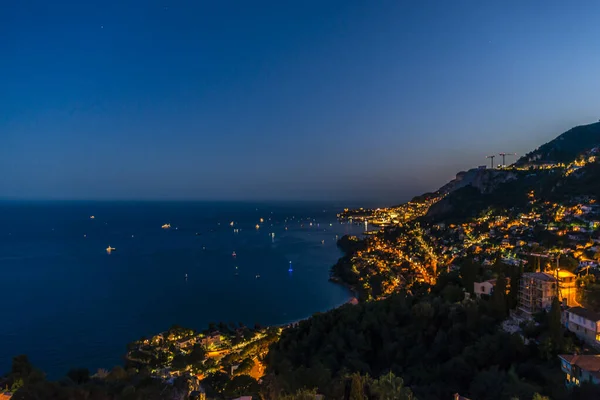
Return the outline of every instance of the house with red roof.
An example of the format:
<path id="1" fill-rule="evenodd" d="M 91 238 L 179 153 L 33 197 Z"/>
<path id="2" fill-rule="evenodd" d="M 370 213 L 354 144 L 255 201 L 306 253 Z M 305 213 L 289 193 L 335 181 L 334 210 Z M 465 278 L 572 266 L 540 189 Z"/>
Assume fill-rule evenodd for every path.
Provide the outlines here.
<path id="1" fill-rule="evenodd" d="M 579 386 L 584 382 L 589 382 L 595 384 L 600 384 L 600 355 L 558 355 L 561 362 L 561 370 L 565 373 L 567 386 Z"/>

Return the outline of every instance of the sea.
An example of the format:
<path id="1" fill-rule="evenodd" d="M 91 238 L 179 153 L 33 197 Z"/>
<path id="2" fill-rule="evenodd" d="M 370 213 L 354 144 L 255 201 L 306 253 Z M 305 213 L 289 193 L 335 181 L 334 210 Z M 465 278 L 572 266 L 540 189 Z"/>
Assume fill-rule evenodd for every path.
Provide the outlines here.
<path id="1" fill-rule="evenodd" d="M 200 330 L 205 329 L 210 322 L 277 325 L 293 322 L 336 307 L 348 301 L 352 295 L 347 288 L 328 281 L 329 269 L 341 255 L 335 240 L 345 234 L 361 234 L 364 227 L 337 222 L 336 215 L 345 204 L 319 203 L 148 202 L 10 202 L 0 203 L 0 375 L 9 371 L 13 355 L 24 354 L 51 379 L 58 379 L 75 367 L 84 367 L 92 371 L 122 365 L 127 343 L 164 331 L 175 324 Z"/>

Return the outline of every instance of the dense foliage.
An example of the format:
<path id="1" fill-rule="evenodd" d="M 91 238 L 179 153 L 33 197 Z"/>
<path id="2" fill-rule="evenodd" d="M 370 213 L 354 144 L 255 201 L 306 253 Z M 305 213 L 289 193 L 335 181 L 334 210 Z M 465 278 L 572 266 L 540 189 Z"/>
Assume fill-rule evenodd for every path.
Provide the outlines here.
<path id="1" fill-rule="evenodd" d="M 380 301 L 346 306 L 328 313 L 318 315 L 285 332 L 269 353 L 269 370 L 284 391 L 293 392 L 301 388 L 317 388 L 331 398 L 337 398 L 336 378 L 355 372 L 365 375 L 380 376 L 390 371 L 402 378 L 420 400 L 449 398 L 456 392 L 479 400 L 512 398 L 531 399 L 537 391 L 556 399 L 568 398 L 556 356 L 560 352 L 573 350 L 572 338 L 564 338 L 560 323 L 560 311 L 557 307 L 549 315 L 541 317 L 540 322 L 528 331 L 528 345 L 520 335 L 507 333 L 499 329 L 499 323 L 505 316 L 508 298 L 499 296 L 477 301 L 461 300 L 460 280 L 453 274 L 444 276 L 429 294 L 411 296 L 401 293 Z"/>
<path id="2" fill-rule="evenodd" d="M 176 380 L 172 385 L 158 379 L 150 377 L 147 372 L 135 370 L 125 370 L 121 367 L 116 367 L 109 372 L 105 372 L 95 376 L 90 376 L 88 369 L 74 369 L 69 372 L 66 377 L 56 382 L 47 381 L 43 373 L 31 365 L 26 356 L 14 357 L 11 371 L 0 382 L 3 387 L 11 389 L 14 393 L 12 397 L 13 400 L 45 400 L 49 399 L 72 400 L 88 399 L 99 400 L 158 400 L 174 398 L 179 398 L 183 395 L 187 396 L 190 390 L 185 379 Z"/>

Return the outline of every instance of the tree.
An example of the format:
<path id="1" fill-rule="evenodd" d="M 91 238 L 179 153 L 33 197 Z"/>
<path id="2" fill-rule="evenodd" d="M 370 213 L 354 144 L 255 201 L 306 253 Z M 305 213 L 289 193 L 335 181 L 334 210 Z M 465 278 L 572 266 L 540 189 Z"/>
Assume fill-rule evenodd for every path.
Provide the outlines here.
<path id="1" fill-rule="evenodd" d="M 260 390 L 260 386 L 257 381 L 248 375 L 239 375 L 228 381 L 225 386 L 224 393 L 227 397 L 238 397 L 244 395 L 254 395 L 258 394 Z"/>
<path id="2" fill-rule="evenodd" d="M 560 302 L 556 296 L 552 302 L 551 308 L 548 317 L 548 322 L 549 336 L 554 346 L 555 351 L 561 351 L 563 344 L 563 338 L 564 338 L 561 321 L 561 311 Z"/>
<path id="3" fill-rule="evenodd" d="M 508 307 L 509 309 L 513 309 L 517 307 L 518 303 L 519 294 L 520 286 L 520 282 L 523 272 L 523 265 L 521 262 L 518 267 L 514 267 L 510 269 L 509 277 L 510 279 L 510 287 L 507 299 Z"/>
<path id="4" fill-rule="evenodd" d="M 451 283 L 450 282 L 442 291 L 442 295 L 445 300 L 452 303 L 458 302 L 464 299 L 465 295 L 462 288 L 459 287 Z"/>
<path id="5" fill-rule="evenodd" d="M 475 264 L 472 259 L 467 259 L 463 264 L 460 269 L 460 273 L 462 281 L 464 287 L 469 293 L 473 294 L 474 290 L 474 284 L 476 280 L 479 268 L 479 266 Z"/>
<path id="6" fill-rule="evenodd" d="M 364 391 L 364 379 L 357 372 L 351 376 L 350 383 L 350 387 L 349 400 L 365 400 L 366 398 Z"/>
<path id="7" fill-rule="evenodd" d="M 25 378 L 29 376 L 33 371 L 34 367 L 29 361 L 27 355 L 19 355 L 14 357 L 13 358 L 12 363 L 11 374 L 20 377 Z"/>
<path id="8" fill-rule="evenodd" d="M 253 360 L 250 358 L 246 358 L 240 363 L 238 367 L 234 372 L 235 375 L 249 374 L 255 364 Z"/>
<path id="9" fill-rule="evenodd" d="M 302 389 L 291 395 L 287 395 L 279 396 L 278 399 L 281 400 L 314 400 L 317 394 L 316 389 Z"/>
<path id="10" fill-rule="evenodd" d="M 23 379 L 22 378 L 18 378 L 13 381 L 13 382 L 10 389 L 11 392 L 15 392 L 22 387 L 23 387 L 24 383 Z"/>
<path id="11" fill-rule="evenodd" d="M 183 370 L 188 365 L 187 361 L 187 357 L 183 354 L 181 353 L 177 353 L 173 358 L 172 363 L 171 365 L 174 370 Z"/>
<path id="12" fill-rule="evenodd" d="M 502 371 L 499 371 L 497 367 L 494 367 L 489 370 L 478 373 L 471 384 L 469 392 L 470 392 L 474 399 L 478 399 L 501 400 L 506 378 L 506 374 Z"/>
<path id="13" fill-rule="evenodd" d="M 412 391 L 408 388 L 404 387 L 404 380 L 400 377 L 396 377 L 391 371 L 388 374 L 382 375 L 379 379 L 372 382 L 371 387 L 371 393 L 377 396 L 377 400 L 413 400 L 414 398 Z"/>
<path id="14" fill-rule="evenodd" d="M 507 314 L 506 288 L 506 279 L 504 275 L 500 274 L 497 279 L 491 299 L 494 312 L 496 318 L 501 319 L 506 318 Z"/>
<path id="15" fill-rule="evenodd" d="M 22 378 L 24 384 L 40 382 L 44 380 L 45 376 L 42 372 L 33 366 L 26 355 L 20 355 L 13 358 L 12 363 L 10 376 L 14 379 Z"/>
<path id="16" fill-rule="evenodd" d="M 75 368 L 68 371 L 67 375 L 74 383 L 79 384 L 85 383 L 89 381 L 90 380 L 89 371 L 87 368 Z"/>
<path id="17" fill-rule="evenodd" d="M 200 363 L 205 359 L 207 354 L 203 346 L 199 344 L 195 344 L 192 350 L 188 356 L 187 358 L 189 363 L 193 365 L 196 365 Z"/>
<path id="18" fill-rule="evenodd" d="M 108 381 L 118 381 L 125 380 L 127 377 L 127 372 L 120 366 L 115 366 L 107 376 L 106 379 Z"/>

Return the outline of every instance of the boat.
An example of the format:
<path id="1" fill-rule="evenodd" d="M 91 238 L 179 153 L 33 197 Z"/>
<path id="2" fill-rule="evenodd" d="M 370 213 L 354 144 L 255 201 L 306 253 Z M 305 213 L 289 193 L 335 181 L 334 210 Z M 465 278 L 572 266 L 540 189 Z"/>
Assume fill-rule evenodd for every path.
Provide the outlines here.
<path id="1" fill-rule="evenodd" d="M 260 277 L 260 275 L 258 274 L 254 277 L 257 279 L 261 278 Z"/>
<path id="2" fill-rule="evenodd" d="M 162 229 L 167 229 L 171 228 L 171 225 L 169 224 L 164 224 L 163 226 L 162 224 Z"/>
<path id="3" fill-rule="evenodd" d="M 236 253 L 237 252 L 233 251 L 232 256 L 233 257 L 235 258 L 236 257 Z"/>
<path id="4" fill-rule="evenodd" d="M 188 279 L 188 275 L 186 272 L 185 277 L 186 281 Z"/>
<path id="5" fill-rule="evenodd" d="M 231 221 L 230 223 L 230 227 L 231 225 L 233 228 L 234 224 L 234 221 Z"/>
<path id="6" fill-rule="evenodd" d="M 257 229 L 261 228 L 260 227 L 258 223 L 255 227 Z"/>
<path id="7" fill-rule="evenodd" d="M 289 267 L 288 272 L 293 272 L 292 263 L 292 261 L 289 261 Z"/>
<path id="8" fill-rule="evenodd" d="M 106 252 L 110 254 L 112 251 L 117 250 L 109 245 L 106 249 Z"/>
<path id="9" fill-rule="evenodd" d="M 90 219 L 95 219 L 95 217 L 96 216 L 92 215 L 91 214 Z"/>

